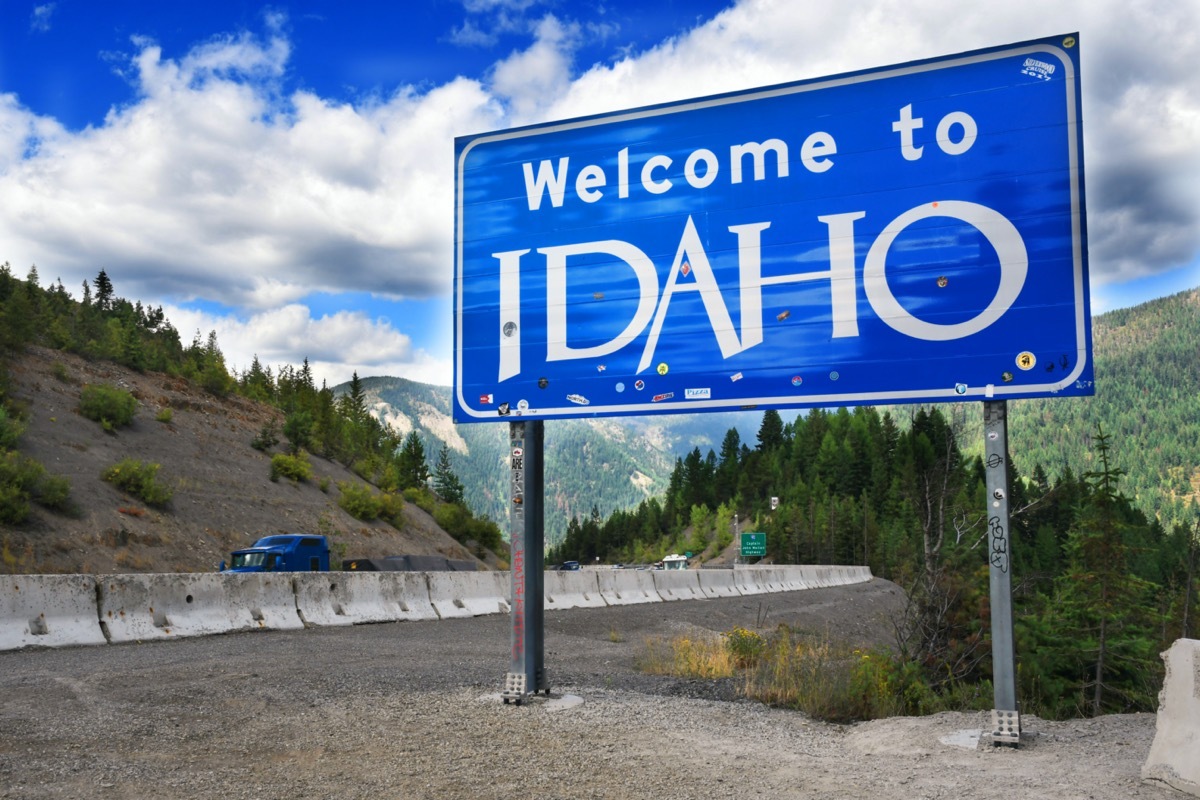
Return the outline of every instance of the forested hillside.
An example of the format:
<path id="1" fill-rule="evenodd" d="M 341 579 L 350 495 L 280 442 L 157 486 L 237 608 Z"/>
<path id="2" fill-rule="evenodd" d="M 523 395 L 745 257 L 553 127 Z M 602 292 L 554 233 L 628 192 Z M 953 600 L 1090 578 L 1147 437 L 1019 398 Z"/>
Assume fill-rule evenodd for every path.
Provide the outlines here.
<path id="1" fill-rule="evenodd" d="M 1098 316 L 1093 324 L 1097 393 L 1091 398 L 1013 401 L 1010 405 L 1010 442 L 1015 458 L 1027 473 L 1040 463 L 1050 475 L 1057 475 L 1069 464 L 1077 473 L 1095 466 L 1092 435 L 1099 424 L 1112 436 L 1118 466 L 1125 471 L 1124 488 L 1137 507 L 1168 524 L 1197 519 L 1189 509 L 1191 501 L 1200 499 L 1200 288 Z"/>
<path id="2" fill-rule="evenodd" d="M 570 518 L 591 514 L 593 509 L 603 515 L 631 507 L 664 491 L 677 459 L 695 447 L 714 448 L 732 425 L 754 432 L 761 415 L 750 411 L 700 415 L 551 421 L 546 423 L 546 538 L 551 544 L 563 540 Z M 450 390 L 393 377 L 373 377 L 360 380 L 369 412 L 402 437 L 414 432 L 421 437 L 431 457 L 445 445 L 452 468 L 465 486 L 465 502 L 475 512 L 506 524 L 508 503 L 507 422 L 456 425 L 451 421 Z M 347 383 L 332 388 L 338 397 L 350 389 Z"/>

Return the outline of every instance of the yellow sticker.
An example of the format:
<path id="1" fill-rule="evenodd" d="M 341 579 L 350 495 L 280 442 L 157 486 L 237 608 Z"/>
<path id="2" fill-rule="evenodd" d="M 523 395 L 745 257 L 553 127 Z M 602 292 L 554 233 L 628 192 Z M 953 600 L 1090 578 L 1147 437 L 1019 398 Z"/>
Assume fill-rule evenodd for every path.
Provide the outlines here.
<path id="1" fill-rule="evenodd" d="M 1075 46 L 1076 42 L 1075 38 L 1071 36 L 1067 36 L 1063 41 L 1063 46 L 1067 48 L 1071 48 Z"/>
<path id="2" fill-rule="evenodd" d="M 657 371 L 659 375 L 666 375 L 668 372 L 669 366 L 664 362 L 657 365 Z"/>
<path id="3" fill-rule="evenodd" d="M 1036 358 L 1034 354 L 1028 351 L 1024 351 L 1017 356 L 1015 360 L 1016 365 L 1021 369 L 1027 371 L 1033 368 L 1036 364 Z"/>

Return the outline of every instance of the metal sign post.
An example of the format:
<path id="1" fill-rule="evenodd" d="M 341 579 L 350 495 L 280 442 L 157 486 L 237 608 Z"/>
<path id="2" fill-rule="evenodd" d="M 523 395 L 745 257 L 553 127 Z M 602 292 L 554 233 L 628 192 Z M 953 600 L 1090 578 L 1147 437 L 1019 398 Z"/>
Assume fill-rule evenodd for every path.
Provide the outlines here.
<path id="1" fill-rule="evenodd" d="M 544 422 L 510 422 L 510 464 L 512 505 L 510 519 L 512 601 L 511 605 L 512 625 L 511 667 L 506 677 L 502 698 L 506 704 L 514 701 L 519 705 L 528 695 L 543 691 L 550 693 L 544 666 L 544 570 L 543 536 L 544 526 Z"/>
<path id="2" fill-rule="evenodd" d="M 1009 511 L 1009 489 L 1007 459 L 1007 409 L 1005 400 L 988 400 L 984 404 L 986 484 L 988 493 L 988 526 L 990 573 L 990 589 L 994 698 L 992 739 L 994 744 L 1019 745 L 1020 724 L 1016 695 L 1011 579 L 1011 562 Z"/>

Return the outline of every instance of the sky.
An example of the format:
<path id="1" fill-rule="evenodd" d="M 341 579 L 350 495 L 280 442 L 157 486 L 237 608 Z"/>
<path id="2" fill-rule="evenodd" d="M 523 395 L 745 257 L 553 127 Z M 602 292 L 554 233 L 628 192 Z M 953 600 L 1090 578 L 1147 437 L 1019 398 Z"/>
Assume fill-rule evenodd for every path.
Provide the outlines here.
<path id="1" fill-rule="evenodd" d="M 1092 313 L 1133 305 L 1200 285 L 1200 0 L 1014 0 L 968 3 L 945 0 L 654 0 L 409 0 L 405 2 L 154 2 L 139 0 L 25 2 L 0 0 L 0 258 L 22 279 L 35 264 L 42 287 L 59 280 L 76 299 L 103 268 L 121 297 L 163 308 L 186 344 L 215 330 L 228 367 L 241 372 L 257 357 L 264 366 L 299 365 L 306 357 L 319 384 L 384 374 L 448 386 L 452 376 L 454 137 L 928 58 L 1063 33 L 1080 32 Z"/>

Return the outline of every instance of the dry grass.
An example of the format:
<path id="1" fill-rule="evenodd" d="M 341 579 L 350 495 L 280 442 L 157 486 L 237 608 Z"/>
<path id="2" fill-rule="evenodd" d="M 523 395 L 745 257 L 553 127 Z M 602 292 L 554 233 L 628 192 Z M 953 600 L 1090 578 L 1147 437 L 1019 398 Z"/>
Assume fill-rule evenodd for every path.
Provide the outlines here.
<path id="1" fill-rule="evenodd" d="M 656 637 L 648 638 L 645 642 L 644 650 L 635 660 L 635 666 L 642 671 L 650 674 L 692 678 L 712 679 L 734 677 L 737 669 L 736 660 L 720 636 L 702 637 L 679 636 L 669 640 Z"/>

